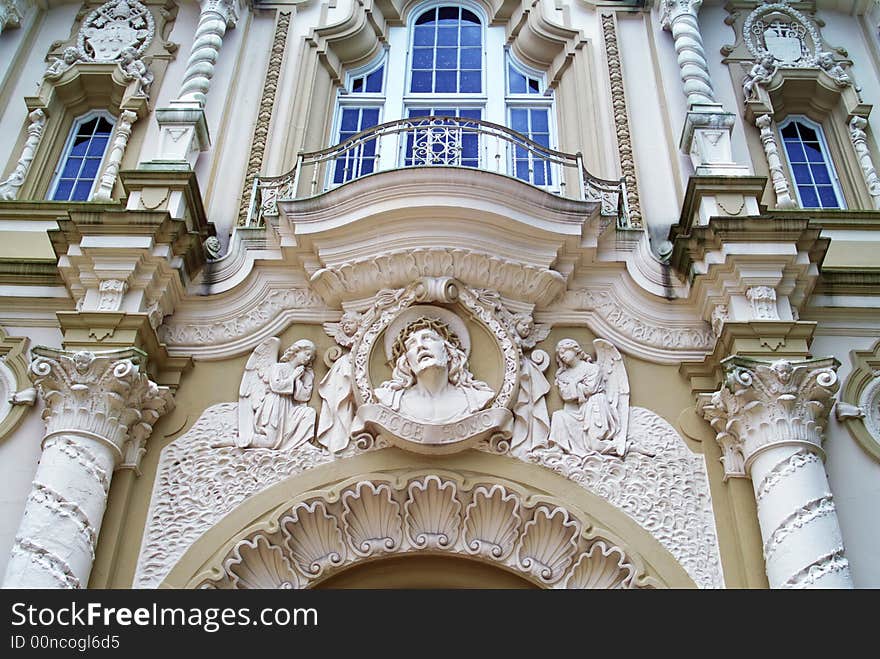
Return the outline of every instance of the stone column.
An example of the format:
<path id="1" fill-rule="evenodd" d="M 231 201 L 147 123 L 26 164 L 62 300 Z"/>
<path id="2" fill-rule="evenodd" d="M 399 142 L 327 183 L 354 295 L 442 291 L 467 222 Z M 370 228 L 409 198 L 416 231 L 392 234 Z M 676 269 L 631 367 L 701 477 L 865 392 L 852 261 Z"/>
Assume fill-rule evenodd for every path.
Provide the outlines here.
<path id="1" fill-rule="evenodd" d="M 11 554 L 3 584 L 3 588 L 87 588 L 113 471 L 141 454 L 143 445 L 157 419 L 173 406 L 170 391 L 153 383 L 140 369 L 144 354 L 134 349 L 97 353 L 35 348 L 29 373 L 45 402 L 46 431 L 41 458 Z"/>
<path id="2" fill-rule="evenodd" d="M 722 362 L 727 377 L 725 385 L 716 393 L 700 395 L 698 409 L 717 432 L 717 440 L 722 448 L 725 477 L 751 477 L 756 499 L 766 570 L 771 588 L 853 588 L 836 512 L 823 464 L 824 453 L 822 447 L 825 424 L 839 386 L 836 371 L 839 364 L 834 358 L 792 362 L 784 360 L 767 363 L 740 357 L 730 357 Z"/>
<path id="3" fill-rule="evenodd" d="M 866 118 L 856 116 L 851 119 L 849 125 L 851 140 L 860 165 L 867 188 L 871 196 L 874 209 L 880 209 L 880 182 L 870 152 L 865 131 L 867 124 Z"/>
<path id="4" fill-rule="evenodd" d="M 29 124 L 26 131 L 28 135 L 20 157 L 14 170 L 6 180 L 0 183 L 0 200 L 13 200 L 17 198 L 19 190 L 23 183 L 42 137 L 46 119 L 45 113 L 40 109 L 36 109 L 28 114 Z"/>
<path id="5" fill-rule="evenodd" d="M 758 116 L 755 122 L 760 131 L 760 136 L 768 164 L 769 170 L 777 201 L 777 208 L 797 208 L 797 204 L 792 197 L 779 155 L 778 146 L 772 127 L 772 117 L 768 114 Z"/>
<path id="6" fill-rule="evenodd" d="M 114 139 L 107 162 L 99 182 L 98 188 L 93 196 L 93 200 L 108 201 L 112 199 L 113 190 L 118 174 L 120 165 L 132 131 L 132 125 L 137 119 L 137 113 L 127 110 L 122 112 L 115 129 Z"/>
<path id="7" fill-rule="evenodd" d="M 204 106 L 226 30 L 236 24 L 238 17 L 236 0 L 202 0 L 199 21 L 178 97 L 166 107 L 156 109 L 156 116 L 161 129 L 158 148 L 159 152 L 153 161 L 187 163 L 190 167 L 194 165 L 199 151 L 207 150 L 211 145 L 204 113 Z"/>

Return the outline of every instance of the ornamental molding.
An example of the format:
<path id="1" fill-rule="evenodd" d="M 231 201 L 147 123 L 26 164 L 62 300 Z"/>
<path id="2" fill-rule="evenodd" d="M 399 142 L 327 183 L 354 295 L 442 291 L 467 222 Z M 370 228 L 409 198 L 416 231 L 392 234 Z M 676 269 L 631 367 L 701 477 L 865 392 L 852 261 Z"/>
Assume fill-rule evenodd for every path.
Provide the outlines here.
<path id="1" fill-rule="evenodd" d="M 27 137 L 14 171 L 4 181 L 0 182 L 0 200 L 12 200 L 16 199 L 24 182 L 42 138 L 46 122 L 46 115 L 44 111 L 38 108 L 28 113 L 28 124 L 26 128 Z"/>
<path id="2" fill-rule="evenodd" d="M 27 354 L 29 338 L 8 336 L 0 326 L 0 443 L 13 432 L 36 401 L 36 390 L 30 386 L 28 375 L 29 360 Z"/>
<path id="3" fill-rule="evenodd" d="M 373 443 L 362 438 L 337 453 L 320 443 L 305 443 L 296 452 L 257 448 L 234 449 L 238 422 L 238 403 L 223 403 L 207 408 L 191 428 L 163 449 L 159 462 L 133 587 L 148 588 L 158 587 L 178 561 L 200 536 L 248 498 L 290 477 L 311 471 L 318 467 L 389 447 L 381 437 Z M 558 447 L 535 450 L 518 459 L 550 469 L 625 512 L 668 550 L 700 588 L 723 588 L 720 556 L 704 457 L 691 451 L 670 424 L 647 409 L 630 408 L 629 442 L 640 450 L 629 451 L 624 458 L 595 452 L 584 458 L 569 454 Z M 508 451 L 504 443 L 485 441 L 476 446 L 479 451 L 492 454 Z M 501 500 L 499 506 L 510 505 Z"/>
<path id="4" fill-rule="evenodd" d="M 0 0 L 0 35 L 4 31 L 20 27 L 23 18 L 28 8 L 28 0 Z"/>
<path id="5" fill-rule="evenodd" d="M 727 377 L 724 386 L 716 393 L 699 395 L 698 409 L 717 433 L 716 440 L 722 448 L 725 477 L 747 477 L 750 463 L 759 452 L 771 446 L 786 445 L 800 445 L 821 455 L 827 417 L 839 386 L 836 370 L 840 363 L 834 358 L 796 362 L 783 360 L 767 363 L 739 357 L 730 357 L 721 362 Z"/>
<path id="6" fill-rule="evenodd" d="M 644 561 L 603 529 L 597 528 L 553 499 L 530 497 L 512 487 L 482 482 L 472 483 L 455 476 L 430 473 L 407 480 L 385 479 L 360 480 L 315 494 L 259 523 L 260 530 L 246 534 L 224 555 L 212 561 L 207 568 L 216 576 L 197 576 L 188 586 L 199 588 L 308 588 L 352 565 L 378 558 L 426 553 L 464 557 L 504 568 L 543 588 L 661 588 L 663 583 L 647 574 Z"/>
<path id="7" fill-rule="evenodd" d="M 37 346 L 31 351 L 34 356 L 28 373 L 46 404 L 42 416 L 46 423 L 44 447 L 50 442 L 64 441 L 69 437 L 85 437 L 96 440 L 109 448 L 115 454 L 116 466 L 137 469 L 153 426 L 160 416 L 173 407 L 171 392 L 167 387 L 159 387 L 140 371 L 144 354 L 132 349 L 94 353 L 83 351 L 73 353 Z M 81 452 L 88 449 L 74 446 L 72 450 Z M 97 464 L 94 460 L 85 461 Z"/>
<path id="8" fill-rule="evenodd" d="M 872 349 L 864 351 L 851 351 L 850 356 L 853 368 L 842 389 L 840 398 L 835 407 L 835 416 L 838 421 L 846 426 L 853 438 L 876 460 L 880 460 L 880 341 L 876 341 Z"/>

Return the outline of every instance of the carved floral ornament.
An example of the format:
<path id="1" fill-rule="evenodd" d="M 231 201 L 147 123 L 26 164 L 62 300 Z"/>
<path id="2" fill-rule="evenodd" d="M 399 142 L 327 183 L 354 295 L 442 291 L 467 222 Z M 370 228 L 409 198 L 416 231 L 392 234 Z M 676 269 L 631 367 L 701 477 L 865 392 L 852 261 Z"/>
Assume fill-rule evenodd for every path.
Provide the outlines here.
<path id="1" fill-rule="evenodd" d="M 488 483 L 463 483 L 455 479 L 429 474 L 400 482 L 375 479 L 354 481 L 327 492 L 320 492 L 284 510 L 238 541 L 210 568 L 210 577 L 203 572 L 189 584 L 203 588 L 246 589 L 260 588 L 289 589 L 308 588 L 353 565 L 378 558 L 423 553 L 457 556 L 499 566 L 545 588 L 656 588 L 664 585 L 646 573 L 643 561 L 600 530 L 552 500 L 527 497 L 512 487 Z"/>

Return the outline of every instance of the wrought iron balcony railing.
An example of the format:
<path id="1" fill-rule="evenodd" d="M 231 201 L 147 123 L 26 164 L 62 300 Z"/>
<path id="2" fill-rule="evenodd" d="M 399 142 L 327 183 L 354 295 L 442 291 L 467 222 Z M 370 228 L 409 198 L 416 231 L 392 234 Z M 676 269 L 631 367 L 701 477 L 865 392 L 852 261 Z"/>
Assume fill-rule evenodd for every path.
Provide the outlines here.
<path id="1" fill-rule="evenodd" d="M 570 154 L 547 148 L 506 127 L 480 120 L 444 116 L 426 116 L 393 121 L 378 125 L 354 135 L 340 144 L 318 151 L 299 153 L 294 169 L 280 176 L 255 178 L 245 226 L 261 226 L 267 217 L 278 215 L 277 201 L 310 197 L 346 183 L 380 171 L 413 167 L 470 167 L 505 175 L 568 198 L 601 203 L 601 215 L 615 218 L 619 227 L 627 226 L 626 192 L 624 180 L 606 180 L 591 175 L 584 166 L 581 154 Z"/>

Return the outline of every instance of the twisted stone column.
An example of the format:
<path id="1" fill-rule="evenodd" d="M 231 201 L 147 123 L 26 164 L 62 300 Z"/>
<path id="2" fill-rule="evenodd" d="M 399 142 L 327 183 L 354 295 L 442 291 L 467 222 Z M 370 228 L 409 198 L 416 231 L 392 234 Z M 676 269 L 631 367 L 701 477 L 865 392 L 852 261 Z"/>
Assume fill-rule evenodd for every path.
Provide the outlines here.
<path id="1" fill-rule="evenodd" d="M 234 26 L 238 18 L 234 0 L 203 0 L 199 21 L 178 97 L 180 101 L 196 102 L 204 106 L 218 56 L 226 30 Z"/>
<path id="2" fill-rule="evenodd" d="M 707 61 L 697 18 L 703 0 L 660 0 L 660 18 L 663 29 L 671 31 L 674 41 L 682 82 L 689 106 L 713 104 L 717 103 L 708 69 Z"/>
<path id="3" fill-rule="evenodd" d="M 42 137 L 46 119 L 45 113 L 40 109 L 35 109 L 28 115 L 29 123 L 27 130 L 28 135 L 20 157 L 15 168 L 8 178 L 0 184 L 0 200 L 15 200 L 23 183 Z"/>
<path id="4" fill-rule="evenodd" d="M 778 150 L 778 145 L 774 134 L 771 128 L 773 118 L 769 115 L 762 115 L 757 118 L 755 122 L 760 131 L 760 136 L 764 150 L 777 200 L 777 208 L 798 208 L 796 203 L 791 196 L 788 182 L 784 174 L 782 165 Z"/>
<path id="5" fill-rule="evenodd" d="M 40 461 L 11 554 L 3 584 L 4 588 L 85 588 L 88 583 L 113 472 L 131 458 L 137 456 L 157 419 L 173 406 L 170 391 L 153 383 L 138 368 L 143 354 L 133 349 L 94 353 L 35 348 L 29 374 L 45 401 L 46 432 Z"/>
<path id="6" fill-rule="evenodd" d="M 875 209 L 880 209 L 880 182 L 870 152 L 865 131 L 868 122 L 862 117 L 853 117 L 849 124 L 851 140 L 861 168 L 869 192 L 872 198 L 872 202 Z"/>
<path id="7" fill-rule="evenodd" d="M 701 396 L 697 408 L 717 432 L 717 440 L 722 448 L 725 477 L 751 477 L 755 493 L 767 575 L 771 588 L 853 588 L 836 512 L 823 464 L 822 442 L 825 424 L 839 384 L 836 372 L 839 363 L 833 358 L 794 362 L 782 360 L 770 364 L 731 356 L 723 362 L 727 377 L 725 385 L 718 392 Z"/>
<path id="8" fill-rule="evenodd" d="M 137 113 L 127 110 L 122 112 L 116 126 L 113 143 L 97 189 L 93 196 L 93 200 L 110 201 L 123 156 L 132 131 L 132 125 L 137 119 Z"/>

